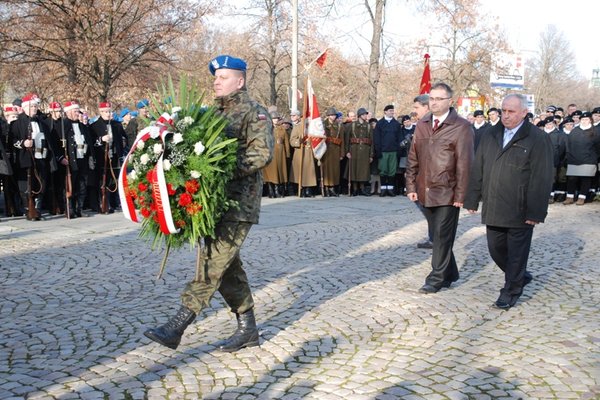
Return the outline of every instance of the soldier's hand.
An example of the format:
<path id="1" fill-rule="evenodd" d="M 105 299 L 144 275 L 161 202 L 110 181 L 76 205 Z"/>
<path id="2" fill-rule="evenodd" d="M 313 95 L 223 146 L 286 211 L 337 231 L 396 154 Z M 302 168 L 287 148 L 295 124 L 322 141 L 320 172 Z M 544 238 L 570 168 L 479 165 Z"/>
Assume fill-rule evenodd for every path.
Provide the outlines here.
<path id="1" fill-rule="evenodd" d="M 349 160 L 351 158 L 351 154 L 349 151 L 346 155 L 346 156 Z"/>
<path id="2" fill-rule="evenodd" d="M 61 159 L 60 162 L 63 166 L 67 166 L 69 163 L 69 161 L 67 157 L 65 157 Z"/>
<path id="3" fill-rule="evenodd" d="M 107 133 L 107 135 L 102 136 L 102 141 L 104 142 L 108 142 L 110 141 L 110 137 Z"/>
<path id="4" fill-rule="evenodd" d="M 411 192 L 413 193 L 408 193 L 407 196 L 409 200 L 414 202 L 417 201 L 418 201 L 418 196 L 416 192 Z"/>
<path id="5" fill-rule="evenodd" d="M 23 141 L 23 146 L 27 148 L 29 148 L 33 146 L 33 140 L 29 139 L 27 139 Z"/>

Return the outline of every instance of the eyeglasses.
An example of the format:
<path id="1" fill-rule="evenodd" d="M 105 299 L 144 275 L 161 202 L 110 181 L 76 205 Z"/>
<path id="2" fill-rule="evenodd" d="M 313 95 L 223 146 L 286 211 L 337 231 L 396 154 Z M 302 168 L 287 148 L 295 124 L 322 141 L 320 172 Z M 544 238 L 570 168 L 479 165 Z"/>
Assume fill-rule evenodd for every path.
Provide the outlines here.
<path id="1" fill-rule="evenodd" d="M 437 97 L 430 97 L 429 99 L 430 103 L 431 101 L 435 102 L 439 102 L 441 101 L 450 99 L 450 97 L 445 98 Z"/>

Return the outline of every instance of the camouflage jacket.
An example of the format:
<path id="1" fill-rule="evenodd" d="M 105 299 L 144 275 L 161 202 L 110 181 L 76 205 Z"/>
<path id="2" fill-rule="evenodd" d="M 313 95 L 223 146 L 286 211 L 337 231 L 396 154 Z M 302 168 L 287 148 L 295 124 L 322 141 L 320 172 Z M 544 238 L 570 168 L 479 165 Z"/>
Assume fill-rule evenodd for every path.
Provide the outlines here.
<path id="1" fill-rule="evenodd" d="M 227 187 L 227 193 L 229 198 L 238 202 L 238 207 L 233 207 L 223 216 L 222 221 L 240 221 L 254 223 L 258 223 L 263 184 L 261 169 L 270 162 L 273 156 L 274 142 L 272 121 L 266 109 L 251 99 L 246 90 L 240 90 L 225 96 L 216 98 L 215 102 L 219 114 L 226 118 L 229 123 L 225 129 L 227 137 L 238 139 L 238 146 L 237 169 L 232 180 Z"/>

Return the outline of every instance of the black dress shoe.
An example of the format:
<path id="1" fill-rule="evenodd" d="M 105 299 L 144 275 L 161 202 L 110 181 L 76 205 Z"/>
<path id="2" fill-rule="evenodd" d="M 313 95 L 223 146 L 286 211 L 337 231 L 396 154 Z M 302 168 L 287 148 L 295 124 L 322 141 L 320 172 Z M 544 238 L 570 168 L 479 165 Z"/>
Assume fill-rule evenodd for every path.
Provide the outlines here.
<path id="1" fill-rule="evenodd" d="M 523 287 L 527 285 L 531 282 L 533 278 L 532 275 L 527 272 L 526 272 L 524 276 L 524 280 Z"/>
<path id="2" fill-rule="evenodd" d="M 500 309 L 507 310 L 514 306 L 517 302 L 520 296 L 521 295 L 513 295 L 501 294 L 497 300 L 494 304 L 494 306 Z"/>
<path id="3" fill-rule="evenodd" d="M 432 285 L 428 284 L 424 284 L 419 290 L 420 294 L 421 293 L 429 294 L 436 293 L 441 289 L 435 287 Z"/>
<path id="4" fill-rule="evenodd" d="M 498 299 L 494 304 L 495 307 L 500 309 L 507 310 L 512 306 L 507 302 L 503 300 Z"/>

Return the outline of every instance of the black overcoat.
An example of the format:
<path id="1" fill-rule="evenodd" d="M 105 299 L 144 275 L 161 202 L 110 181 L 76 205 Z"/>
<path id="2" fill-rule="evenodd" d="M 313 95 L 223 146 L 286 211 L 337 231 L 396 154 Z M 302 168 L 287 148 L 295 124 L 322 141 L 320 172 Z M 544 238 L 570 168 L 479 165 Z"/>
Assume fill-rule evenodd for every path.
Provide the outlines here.
<path id="1" fill-rule="evenodd" d="M 481 139 L 470 174 L 469 185 L 463 207 L 470 210 L 477 210 L 479 201 L 483 201 L 482 222 L 487 225 L 510 228 L 527 228 L 526 220 L 544 222 L 547 213 L 549 196 L 553 181 L 553 147 L 549 136 L 526 120 L 522 125 L 505 148 L 502 147 L 504 132 L 504 127 L 500 123 L 494 126 L 490 126 Z"/>

